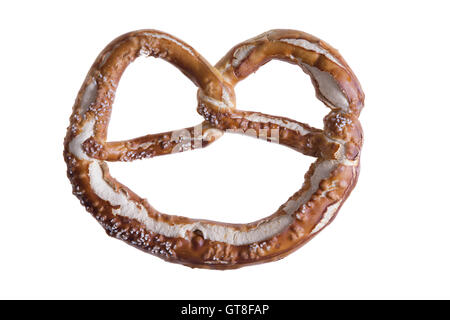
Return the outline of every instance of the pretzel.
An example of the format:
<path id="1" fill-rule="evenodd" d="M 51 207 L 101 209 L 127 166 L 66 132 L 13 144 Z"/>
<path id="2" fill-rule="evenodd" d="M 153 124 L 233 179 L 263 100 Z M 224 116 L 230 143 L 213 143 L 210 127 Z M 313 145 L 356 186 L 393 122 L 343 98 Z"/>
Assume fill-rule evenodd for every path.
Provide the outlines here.
<path id="1" fill-rule="evenodd" d="M 358 117 L 363 106 L 364 96 L 357 79 L 347 64 L 337 51 L 321 40 L 303 32 L 292 30 L 272 30 L 235 46 L 213 67 L 189 45 L 171 35 L 155 30 L 141 30 L 126 34 L 114 40 L 100 53 L 90 70 L 77 96 L 64 144 L 64 157 L 68 168 L 67 173 L 73 187 L 73 192 L 90 213 L 97 219 L 109 235 L 170 262 L 180 263 L 192 267 L 216 269 L 231 269 L 281 259 L 303 245 L 331 222 L 355 185 L 359 174 L 360 152 L 363 140 L 362 130 Z M 107 165 L 107 161 L 131 161 L 206 147 L 221 137 L 225 131 L 235 132 L 281 144 L 317 159 L 307 171 L 302 188 L 294 194 L 272 215 L 249 224 L 233 224 L 188 218 L 160 213 L 147 202 L 111 176 Z M 198 111 L 205 119 L 202 123 L 188 128 L 121 141 L 107 142 L 107 131 L 116 89 L 125 68 L 139 56 L 150 56 L 164 59 L 180 69 L 198 88 Z M 324 117 L 324 129 L 317 129 L 292 119 L 236 109 L 235 85 L 273 58 L 300 66 L 311 78 L 318 98 L 332 110 Z"/>

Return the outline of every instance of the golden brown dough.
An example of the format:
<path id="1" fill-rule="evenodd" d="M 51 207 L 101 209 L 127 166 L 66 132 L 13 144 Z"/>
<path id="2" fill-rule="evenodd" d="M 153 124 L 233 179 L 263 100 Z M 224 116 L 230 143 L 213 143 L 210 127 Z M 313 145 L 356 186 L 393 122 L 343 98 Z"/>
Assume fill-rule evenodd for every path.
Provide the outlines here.
<path id="1" fill-rule="evenodd" d="M 272 30 L 235 46 L 213 67 L 189 45 L 171 35 L 155 30 L 141 30 L 126 34 L 112 41 L 99 55 L 90 70 L 76 99 L 64 144 L 64 157 L 68 167 L 68 176 L 73 186 L 73 192 L 110 235 L 166 260 L 194 267 L 218 269 L 230 269 L 280 259 L 299 248 L 332 221 L 355 185 L 359 174 L 359 161 L 363 138 L 358 116 L 363 106 L 364 96 L 356 77 L 338 52 L 326 43 L 308 34 L 293 30 Z M 293 195 L 271 216 L 246 224 L 231 224 L 162 214 L 128 188 L 110 176 L 106 161 L 129 161 L 205 147 L 219 138 L 226 131 L 266 137 L 268 141 L 276 142 L 317 159 L 306 174 L 302 188 Z M 181 130 L 149 135 L 124 141 L 107 142 L 107 131 L 116 89 L 124 69 L 139 56 L 151 56 L 164 59 L 179 68 L 198 88 L 198 111 L 206 120 L 201 124 Z M 291 119 L 236 109 L 234 86 L 273 58 L 300 66 L 311 77 L 317 96 L 332 110 L 324 119 L 324 130 L 317 129 Z"/>

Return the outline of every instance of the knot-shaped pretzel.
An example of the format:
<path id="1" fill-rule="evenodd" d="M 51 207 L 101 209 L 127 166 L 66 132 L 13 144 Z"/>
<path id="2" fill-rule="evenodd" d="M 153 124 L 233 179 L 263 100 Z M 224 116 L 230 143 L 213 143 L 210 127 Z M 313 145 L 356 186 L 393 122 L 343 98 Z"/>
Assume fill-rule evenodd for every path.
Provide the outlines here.
<path id="1" fill-rule="evenodd" d="M 90 70 L 76 100 L 65 140 L 64 155 L 74 193 L 110 235 L 171 262 L 181 263 L 193 267 L 227 269 L 276 260 L 284 257 L 305 243 L 331 222 L 357 182 L 359 170 L 359 160 L 363 137 L 358 117 L 363 105 L 364 95 L 354 74 L 337 51 L 322 41 L 308 34 L 293 30 L 273 30 L 235 46 L 213 67 L 189 45 L 171 35 L 153 30 L 142 30 L 123 35 L 112 42 L 100 53 Z M 225 130 L 258 137 L 287 146 L 306 155 L 318 157 L 306 174 L 302 188 L 293 195 L 272 215 L 249 224 L 231 224 L 162 214 L 128 188 L 110 176 L 106 161 L 130 161 L 204 147 L 219 138 Z M 150 135 L 124 141 L 107 142 L 107 131 L 116 89 L 126 67 L 139 56 L 150 56 L 162 58 L 179 68 L 198 88 L 198 112 L 206 119 L 203 123 L 186 129 Z M 273 58 L 298 65 L 311 77 L 318 98 L 332 110 L 324 119 L 324 129 L 320 130 L 291 119 L 236 109 L 234 86 Z"/>

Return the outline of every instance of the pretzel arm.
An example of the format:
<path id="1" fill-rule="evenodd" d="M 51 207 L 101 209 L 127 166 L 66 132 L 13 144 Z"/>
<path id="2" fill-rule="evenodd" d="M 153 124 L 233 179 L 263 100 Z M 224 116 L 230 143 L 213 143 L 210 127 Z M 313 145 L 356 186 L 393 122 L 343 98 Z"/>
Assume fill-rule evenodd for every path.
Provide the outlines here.
<path id="1" fill-rule="evenodd" d="M 125 161 L 127 162 L 140 159 L 150 158 L 157 156 L 186 151 L 206 147 L 220 137 L 224 133 L 220 130 L 215 128 L 205 121 L 196 126 L 167 132 L 146 135 L 141 137 L 121 141 L 107 142 L 103 144 L 98 142 L 92 137 L 83 143 L 83 148 L 86 154 L 95 159 L 107 161 Z"/>
<path id="2" fill-rule="evenodd" d="M 239 133 L 243 132 L 246 135 L 254 136 L 258 138 L 266 140 L 273 143 L 277 143 L 288 147 L 308 156 L 319 157 L 328 159 L 332 159 L 339 148 L 339 144 L 329 139 L 324 135 L 323 130 L 315 128 L 301 122 L 284 117 L 273 116 L 261 113 L 244 111 L 241 118 L 240 127 L 245 129 L 238 130 Z"/>
<path id="3" fill-rule="evenodd" d="M 198 110 L 204 117 L 218 128 L 225 131 L 249 136 L 286 146 L 306 155 L 316 157 L 321 157 L 325 159 L 335 159 L 335 155 L 340 147 L 339 143 L 327 137 L 321 129 L 314 128 L 301 122 L 284 117 L 274 116 L 257 112 L 236 110 L 227 110 L 226 112 L 216 111 L 212 108 L 202 107 L 201 103 Z"/>

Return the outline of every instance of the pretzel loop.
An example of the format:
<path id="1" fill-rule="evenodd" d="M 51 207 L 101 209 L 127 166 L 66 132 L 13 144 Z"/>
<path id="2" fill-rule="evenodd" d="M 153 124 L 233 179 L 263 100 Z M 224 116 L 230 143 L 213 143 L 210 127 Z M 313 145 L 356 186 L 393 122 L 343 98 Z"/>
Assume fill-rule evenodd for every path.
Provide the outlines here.
<path id="1" fill-rule="evenodd" d="M 339 125 L 346 127 L 347 122 L 358 123 L 357 117 L 362 107 L 363 96 L 356 78 L 340 55 L 331 47 L 315 37 L 299 31 L 291 30 L 273 30 L 246 41 L 232 48 L 215 66 L 230 86 L 234 86 L 250 74 L 257 71 L 261 66 L 273 59 L 277 59 L 300 66 L 310 77 L 316 89 L 317 97 L 329 107 L 332 111 L 325 122 L 325 132 L 294 120 L 281 117 L 276 117 L 256 112 L 227 109 L 210 102 L 206 93 L 199 89 L 199 97 L 198 112 L 214 125 L 223 130 L 241 130 L 245 131 L 249 129 L 255 130 L 257 135 L 261 129 L 273 128 L 280 129 L 281 135 L 279 142 L 307 155 L 326 158 L 335 158 L 339 147 L 335 140 L 353 140 L 351 136 L 347 135 L 343 136 L 336 128 L 331 128 L 336 119 L 342 120 Z M 355 137 L 359 145 L 362 140 Z"/>
<path id="2" fill-rule="evenodd" d="M 84 93 L 80 98 L 80 109 L 78 114 L 81 118 L 95 116 L 94 135 L 84 142 L 83 149 L 86 154 L 99 160 L 118 161 L 130 161 L 165 154 L 170 154 L 179 142 L 172 139 L 174 132 L 185 130 L 193 134 L 196 128 L 200 128 L 201 147 L 208 145 L 222 135 L 221 131 L 204 122 L 197 126 L 158 134 L 153 134 L 129 140 L 113 142 L 106 142 L 108 122 L 111 115 L 111 107 L 120 78 L 128 65 L 140 56 L 162 58 L 175 66 L 197 86 L 211 97 L 221 103 L 226 87 L 222 82 L 222 78 L 212 66 L 191 47 L 173 36 L 154 30 L 147 30 L 126 34 L 115 40 L 101 52 L 86 79 Z M 94 98 L 87 96 L 95 90 L 97 94 Z"/>
<path id="3" fill-rule="evenodd" d="M 112 42 L 101 52 L 88 74 L 76 100 L 65 141 L 64 155 L 74 193 L 111 236 L 121 239 L 134 246 L 171 262 L 181 263 L 193 267 L 228 269 L 276 260 L 284 257 L 304 244 L 331 222 L 355 185 L 359 174 L 359 159 L 363 138 L 358 116 L 363 106 L 364 96 L 356 77 L 338 52 L 327 44 L 308 34 L 293 30 L 272 30 L 235 46 L 213 67 L 191 47 L 177 38 L 155 30 L 142 30 L 123 35 Z M 175 216 L 161 213 L 110 175 L 106 161 L 129 161 L 203 147 L 218 139 L 225 130 L 250 135 L 266 135 L 268 141 L 280 143 L 297 151 L 317 158 L 306 174 L 302 188 L 294 194 L 273 214 L 257 221 L 245 224 L 233 224 Z M 199 125 L 176 131 L 148 135 L 123 141 L 107 142 L 107 130 L 116 88 L 126 67 L 141 55 L 162 58 L 179 68 L 198 88 L 198 111 L 206 120 Z M 234 86 L 273 58 L 300 66 L 311 77 L 318 98 L 332 110 L 324 119 L 324 130 L 317 129 L 292 119 L 236 109 Z"/>

